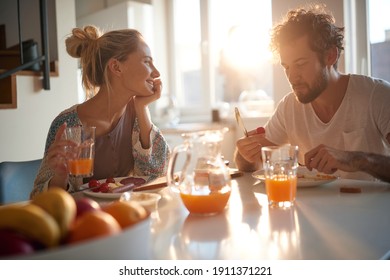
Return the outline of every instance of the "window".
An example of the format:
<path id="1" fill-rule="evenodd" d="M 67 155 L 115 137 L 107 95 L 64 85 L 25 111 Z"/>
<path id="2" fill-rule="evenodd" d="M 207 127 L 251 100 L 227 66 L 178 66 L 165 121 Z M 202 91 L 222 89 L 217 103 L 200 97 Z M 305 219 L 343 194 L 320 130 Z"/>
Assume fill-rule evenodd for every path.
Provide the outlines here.
<path id="1" fill-rule="evenodd" d="M 390 21 L 387 17 L 387 12 L 390 8 L 390 0 L 364 0 L 360 1 L 348 0 L 344 0 L 344 19 L 346 28 L 345 37 L 345 72 L 350 73 L 362 74 L 384 79 L 390 82 L 390 58 L 388 54 L 390 53 Z"/>
<path id="2" fill-rule="evenodd" d="M 369 32 L 369 36 L 371 59 L 371 75 L 375 77 L 384 79 L 390 82 L 390 21 L 387 17 L 387 11 L 390 11 L 390 0 L 369 0 L 368 3 Z"/>
<path id="3" fill-rule="evenodd" d="M 169 46 L 174 54 L 173 59 L 169 66 L 170 72 L 175 74 L 171 88 L 171 94 L 175 96 L 178 105 L 181 110 L 182 117 L 200 115 L 210 117 L 212 108 L 219 107 L 227 108 L 241 99 L 251 96 L 258 99 L 272 100 L 272 66 L 271 55 L 268 50 L 269 38 L 269 30 L 272 24 L 271 0 L 262 1 L 254 0 L 172 0 L 171 8 L 173 32 Z"/>

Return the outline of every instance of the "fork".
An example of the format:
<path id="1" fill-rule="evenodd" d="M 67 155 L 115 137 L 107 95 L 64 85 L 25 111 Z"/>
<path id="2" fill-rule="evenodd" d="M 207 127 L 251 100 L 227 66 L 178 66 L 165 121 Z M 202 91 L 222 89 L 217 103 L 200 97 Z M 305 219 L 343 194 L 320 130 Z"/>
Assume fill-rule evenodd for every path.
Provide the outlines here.
<path id="1" fill-rule="evenodd" d="M 245 137 L 248 137 L 248 134 L 247 129 L 246 129 L 244 124 L 240 115 L 239 109 L 236 106 L 235 108 L 235 117 L 238 125 L 240 126 L 244 133 Z"/>

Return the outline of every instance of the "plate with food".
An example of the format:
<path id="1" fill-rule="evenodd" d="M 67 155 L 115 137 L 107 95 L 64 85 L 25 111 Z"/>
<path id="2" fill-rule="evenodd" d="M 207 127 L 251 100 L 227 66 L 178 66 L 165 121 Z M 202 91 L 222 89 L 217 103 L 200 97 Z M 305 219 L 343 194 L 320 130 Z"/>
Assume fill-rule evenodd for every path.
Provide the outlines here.
<path id="1" fill-rule="evenodd" d="M 311 187 L 318 186 L 323 184 L 328 183 L 337 179 L 337 177 L 333 175 L 326 174 L 318 172 L 315 170 L 310 171 L 305 167 L 299 166 L 297 172 L 297 187 L 301 188 L 306 187 Z M 261 169 L 252 173 L 252 176 L 257 179 L 261 181 L 265 181 L 264 170 Z"/>
<path id="2" fill-rule="evenodd" d="M 144 176 L 128 176 L 129 177 L 106 178 L 108 179 L 96 180 L 92 179 L 87 183 L 82 185 L 80 189 L 85 189 L 83 193 L 86 195 L 99 198 L 109 199 L 113 199 L 120 198 L 123 193 L 129 191 L 140 192 L 144 191 L 153 192 L 159 192 L 163 188 L 167 186 L 166 181 L 159 178 L 154 180 L 150 180 L 150 177 Z"/>

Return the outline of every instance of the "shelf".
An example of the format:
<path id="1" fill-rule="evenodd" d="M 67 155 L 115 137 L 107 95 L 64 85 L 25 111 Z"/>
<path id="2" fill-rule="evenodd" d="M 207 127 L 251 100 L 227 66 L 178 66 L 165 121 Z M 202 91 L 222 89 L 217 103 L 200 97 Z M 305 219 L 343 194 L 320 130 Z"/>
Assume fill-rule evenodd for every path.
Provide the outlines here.
<path id="1" fill-rule="evenodd" d="M 16 87 L 16 75 L 14 74 L 12 75 L 2 79 L 0 79 L 0 109 L 10 109 L 17 108 Z"/>
<path id="2" fill-rule="evenodd" d="M 50 65 L 49 50 L 49 46 L 48 9 L 47 0 L 39 0 L 39 18 L 34 17 L 34 21 L 39 21 L 40 25 L 41 45 L 41 55 L 39 55 L 38 44 L 34 39 L 23 40 L 22 36 L 24 29 L 21 23 L 21 16 L 22 12 L 21 7 L 28 8 L 28 6 L 20 5 L 19 1 L 14 5 L 2 5 L 2 9 L 10 13 L 11 18 L 13 14 L 17 18 L 18 34 L 18 44 L 11 47 L 7 47 L 6 40 L 6 23 L 0 24 L 0 109 L 5 108 L 17 108 L 17 100 L 16 96 L 17 92 L 16 79 L 16 75 L 42 76 L 42 88 L 46 90 L 50 90 L 50 76 L 58 74 L 56 63 Z M 25 22 L 30 22 L 27 18 Z"/>
<path id="3" fill-rule="evenodd" d="M 58 61 L 54 61 L 50 63 L 49 68 L 49 73 L 50 77 L 57 77 L 59 76 L 58 65 Z M 22 70 L 17 72 L 14 74 L 21 76 L 42 76 L 42 71 L 24 70 Z M 8 70 L 5 69 L 0 69 L 0 74 Z"/>
<path id="4" fill-rule="evenodd" d="M 0 79 L 0 109 L 13 109 L 17 108 L 17 91 L 16 76 L 31 76 L 42 77 L 42 71 L 23 70 L 15 73 L 7 77 Z M 49 73 L 50 77 L 59 77 L 58 66 L 58 61 L 50 62 L 50 71 Z M 0 74 L 7 71 L 6 69 L 0 69 Z"/>

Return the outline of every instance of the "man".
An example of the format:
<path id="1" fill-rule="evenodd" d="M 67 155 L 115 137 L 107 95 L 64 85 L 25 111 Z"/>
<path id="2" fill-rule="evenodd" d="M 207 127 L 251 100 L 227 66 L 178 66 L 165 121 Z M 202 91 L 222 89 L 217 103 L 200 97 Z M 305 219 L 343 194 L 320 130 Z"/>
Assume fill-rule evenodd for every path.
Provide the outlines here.
<path id="1" fill-rule="evenodd" d="M 333 173 L 336 169 L 349 172 L 362 171 L 375 177 L 383 181 L 390 182 L 390 157 L 388 156 L 371 153 L 367 153 L 358 151 L 342 151 L 321 145 L 305 154 L 305 158 L 308 160 L 317 154 L 317 158 L 324 158 L 326 163 L 325 167 L 319 167 L 318 169 L 326 173 Z"/>
<path id="2" fill-rule="evenodd" d="M 247 171 L 258 170 L 261 166 L 261 146 L 278 145 L 289 143 L 300 146 L 299 162 L 310 170 L 314 168 L 321 172 L 332 173 L 345 178 L 369 179 L 367 172 L 350 172 L 358 170 L 345 169 L 338 158 L 353 151 L 359 151 L 368 157 L 368 153 L 383 155 L 390 154 L 390 83 L 366 76 L 340 73 L 337 69 L 338 60 L 343 49 L 344 28 L 335 26 L 333 17 L 325 12 L 323 7 L 317 5 L 306 9 L 301 8 L 289 11 L 285 20 L 273 28 L 271 39 L 271 46 L 274 53 L 278 55 L 292 89 L 279 103 L 275 112 L 265 126 L 265 133 L 258 133 L 251 131 L 248 136 L 238 140 L 235 156 L 235 163 L 240 170 Z"/>

